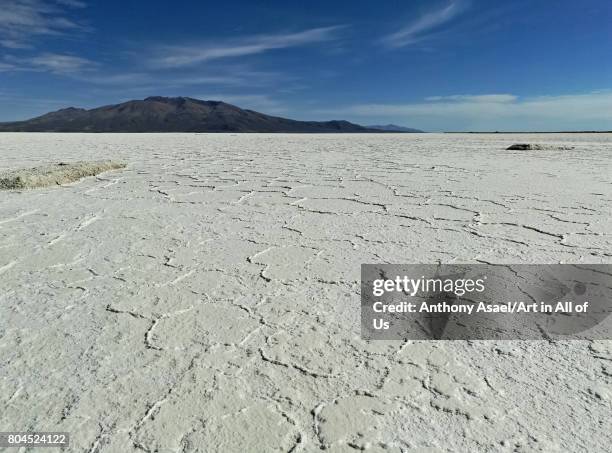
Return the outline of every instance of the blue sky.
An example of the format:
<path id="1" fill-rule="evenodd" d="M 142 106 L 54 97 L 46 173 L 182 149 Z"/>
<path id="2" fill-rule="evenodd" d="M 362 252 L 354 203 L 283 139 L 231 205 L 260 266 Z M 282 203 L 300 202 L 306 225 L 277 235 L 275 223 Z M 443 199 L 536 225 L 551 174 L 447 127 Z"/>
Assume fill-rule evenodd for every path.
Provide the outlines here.
<path id="1" fill-rule="evenodd" d="M 363 124 L 392 123 L 429 130 L 541 130 L 612 129 L 612 4 L 609 0 L 525 0 L 496 2 L 487 0 L 323 1 L 294 2 L 265 0 L 211 2 L 203 1 L 131 0 L 0 0 L 0 122 L 27 118 L 68 106 L 92 107 L 155 95 L 182 96 L 221 100 L 268 113 L 300 119 L 346 119 Z"/>

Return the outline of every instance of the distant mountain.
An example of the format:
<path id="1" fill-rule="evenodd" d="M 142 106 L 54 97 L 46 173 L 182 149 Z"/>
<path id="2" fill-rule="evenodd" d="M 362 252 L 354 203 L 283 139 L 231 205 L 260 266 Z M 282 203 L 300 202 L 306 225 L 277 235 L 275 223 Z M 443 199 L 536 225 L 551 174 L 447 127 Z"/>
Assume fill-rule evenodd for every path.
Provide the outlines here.
<path id="1" fill-rule="evenodd" d="M 390 132 L 394 132 L 415 133 L 420 133 L 425 132 L 419 129 L 409 128 L 392 124 L 388 124 L 386 125 L 372 125 L 366 126 L 367 128 Z"/>
<path id="2" fill-rule="evenodd" d="M 43 132 L 293 132 L 308 133 L 379 132 L 375 130 L 345 121 L 299 121 L 267 115 L 250 110 L 246 110 L 220 101 L 206 101 L 185 97 L 149 97 L 143 100 L 134 100 L 114 105 L 105 106 L 88 110 L 71 107 L 52 112 L 29 120 L 7 123 L 0 123 L 0 131 Z"/>

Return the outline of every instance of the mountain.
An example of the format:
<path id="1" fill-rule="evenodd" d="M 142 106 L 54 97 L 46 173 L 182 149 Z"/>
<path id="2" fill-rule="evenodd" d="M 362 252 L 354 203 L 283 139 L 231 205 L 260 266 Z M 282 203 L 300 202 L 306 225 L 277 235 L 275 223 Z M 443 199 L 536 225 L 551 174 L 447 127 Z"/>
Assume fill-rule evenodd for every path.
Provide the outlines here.
<path id="1" fill-rule="evenodd" d="M 185 97 L 149 97 L 143 100 L 134 100 L 114 105 L 105 106 L 88 110 L 71 107 L 52 112 L 29 120 L 6 123 L 0 123 L 0 131 L 39 132 L 301 132 L 311 133 L 320 132 L 378 132 L 378 131 L 345 121 L 299 121 L 267 115 L 250 110 L 242 109 L 233 105 L 218 101 L 206 101 Z"/>
<path id="2" fill-rule="evenodd" d="M 425 132 L 419 129 L 409 128 L 392 124 L 388 124 L 386 125 L 370 125 L 365 127 L 370 129 L 374 129 L 382 131 L 393 132 L 416 133 L 420 133 Z"/>

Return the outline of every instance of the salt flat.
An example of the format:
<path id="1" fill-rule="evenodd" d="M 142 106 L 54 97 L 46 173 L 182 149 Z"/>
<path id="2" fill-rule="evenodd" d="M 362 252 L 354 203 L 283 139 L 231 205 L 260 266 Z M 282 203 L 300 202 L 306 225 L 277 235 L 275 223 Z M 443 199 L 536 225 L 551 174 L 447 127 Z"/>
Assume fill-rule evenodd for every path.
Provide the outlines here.
<path id="1" fill-rule="evenodd" d="M 237 452 L 312 451 L 525 452 L 608 451 L 612 389 L 612 341 L 364 342 L 359 333 L 359 275 L 361 263 L 559 263 L 609 263 L 612 258 L 612 134 L 482 135 L 421 135 L 0 134 L 0 170 L 63 161 L 114 159 L 128 163 L 128 167 L 66 186 L 0 194 L 0 430 L 50 430 L 71 432 L 71 452 Z M 508 145 L 523 142 L 576 147 L 572 150 L 506 151 Z"/>

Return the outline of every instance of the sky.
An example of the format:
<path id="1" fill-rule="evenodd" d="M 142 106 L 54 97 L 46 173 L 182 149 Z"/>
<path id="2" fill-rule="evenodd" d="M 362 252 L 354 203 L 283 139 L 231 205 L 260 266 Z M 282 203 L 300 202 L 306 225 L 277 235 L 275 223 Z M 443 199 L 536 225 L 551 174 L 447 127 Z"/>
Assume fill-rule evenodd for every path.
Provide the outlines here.
<path id="1" fill-rule="evenodd" d="M 274 115 L 306 120 L 344 119 L 361 124 L 395 124 L 431 131 L 511 131 L 612 130 L 612 2 L 608 0 L 509 0 L 501 2 L 487 0 L 319 1 L 296 2 L 263 0 L 227 1 L 107 0 L 0 0 L 0 122 L 24 119 L 69 106 L 89 108 L 157 95 L 219 100 Z"/>

